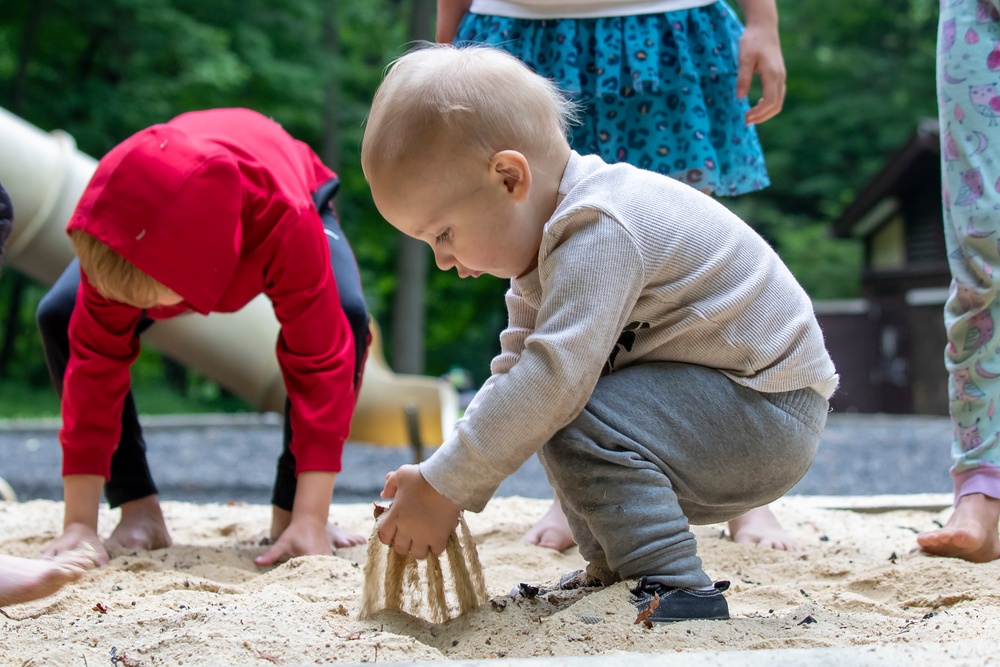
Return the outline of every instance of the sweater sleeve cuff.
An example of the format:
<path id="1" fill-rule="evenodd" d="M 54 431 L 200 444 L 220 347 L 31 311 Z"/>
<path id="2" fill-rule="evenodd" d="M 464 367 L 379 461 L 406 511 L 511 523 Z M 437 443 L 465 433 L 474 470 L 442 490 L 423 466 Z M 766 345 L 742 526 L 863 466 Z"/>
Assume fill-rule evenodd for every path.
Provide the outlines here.
<path id="1" fill-rule="evenodd" d="M 295 456 L 296 464 L 296 476 L 304 472 L 317 471 L 339 473 L 342 469 L 341 455 L 342 457 L 343 444 L 337 445 L 326 445 L 318 443 L 304 445 L 297 443 Z"/>
<path id="2" fill-rule="evenodd" d="M 506 475 L 490 466 L 487 462 L 474 456 L 473 452 L 467 447 L 463 446 L 458 438 L 452 438 L 446 442 L 427 460 L 420 464 L 419 469 L 426 481 L 438 492 L 464 509 L 476 512 L 482 511 Z"/>
<path id="3" fill-rule="evenodd" d="M 77 475 L 95 475 L 102 476 L 106 481 L 110 480 L 111 462 L 113 451 L 106 454 L 97 448 L 85 449 L 63 446 L 62 476 Z"/>

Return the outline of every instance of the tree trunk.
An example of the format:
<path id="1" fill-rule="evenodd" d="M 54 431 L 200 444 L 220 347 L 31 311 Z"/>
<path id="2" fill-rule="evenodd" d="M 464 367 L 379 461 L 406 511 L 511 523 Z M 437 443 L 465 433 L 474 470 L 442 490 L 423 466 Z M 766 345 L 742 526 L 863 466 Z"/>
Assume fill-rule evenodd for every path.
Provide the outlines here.
<path id="1" fill-rule="evenodd" d="M 435 33 L 436 7 L 436 2 L 433 0 L 412 0 L 411 5 L 412 8 L 410 16 L 409 27 L 409 36 L 411 41 L 423 40 L 424 41 L 433 41 Z"/>
<path id="2" fill-rule="evenodd" d="M 423 374 L 424 370 L 425 350 L 425 303 L 428 263 L 428 248 L 425 243 L 405 236 L 399 246 L 393 314 L 392 359 L 394 370 L 401 373 Z M 431 0 L 412 0 L 408 35 L 411 40 L 431 40 L 433 36 L 436 3 Z"/>
<path id="3" fill-rule="evenodd" d="M 37 0 L 32 2 L 25 22 L 18 54 L 18 65 L 13 81 L 13 87 L 11 95 L 10 111 L 16 115 L 22 115 L 26 97 L 28 68 L 32 58 L 45 9 L 48 0 Z"/>
<path id="4" fill-rule="evenodd" d="M 421 241 L 408 237 L 403 237 L 399 246 L 396 276 L 396 288 L 394 296 L 393 325 L 393 350 L 392 365 L 395 371 L 402 373 L 420 374 L 424 373 L 425 347 L 425 304 L 429 247 Z"/>
<path id="5" fill-rule="evenodd" d="M 339 111 L 341 98 L 339 69 L 342 56 L 340 52 L 340 43 L 337 22 L 337 0 L 327 0 L 324 5 L 323 44 L 324 62 L 324 86 L 325 94 L 323 119 L 324 123 L 320 157 L 327 166 L 339 173 L 341 164 L 340 153 Z"/>

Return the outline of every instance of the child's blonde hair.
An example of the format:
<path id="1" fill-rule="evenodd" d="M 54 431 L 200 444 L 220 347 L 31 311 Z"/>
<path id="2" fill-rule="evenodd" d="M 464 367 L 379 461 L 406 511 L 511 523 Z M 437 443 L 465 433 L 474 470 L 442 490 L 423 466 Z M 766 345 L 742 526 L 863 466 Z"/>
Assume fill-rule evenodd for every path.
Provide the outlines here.
<path id="1" fill-rule="evenodd" d="M 362 148 L 362 169 L 368 177 L 381 166 L 411 157 L 415 147 L 437 143 L 436 147 L 453 150 L 458 146 L 487 161 L 501 150 L 516 150 L 530 157 L 544 155 L 566 142 L 569 125 L 577 121 L 578 107 L 551 81 L 534 73 L 516 58 L 498 49 L 485 46 L 456 47 L 447 44 L 426 45 L 406 54 L 392 63 L 374 98 L 368 118 Z"/>
<path id="2" fill-rule="evenodd" d="M 140 308 L 149 308 L 155 306 L 159 299 L 169 290 L 164 285 L 140 270 L 108 246 L 93 236 L 83 231 L 75 229 L 69 233 L 82 269 L 90 283 L 106 298 Z"/>

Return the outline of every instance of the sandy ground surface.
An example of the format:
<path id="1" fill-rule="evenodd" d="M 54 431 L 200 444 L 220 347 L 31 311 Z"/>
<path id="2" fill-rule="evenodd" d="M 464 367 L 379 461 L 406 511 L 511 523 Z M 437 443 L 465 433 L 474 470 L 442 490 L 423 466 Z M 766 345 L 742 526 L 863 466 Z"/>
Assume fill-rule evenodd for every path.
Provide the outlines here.
<path id="1" fill-rule="evenodd" d="M 343 549 L 336 556 L 302 558 L 262 571 L 252 564 L 268 525 L 269 508 L 261 505 L 166 502 L 165 511 L 176 546 L 155 552 L 117 555 L 110 564 L 44 600 L 7 607 L 0 616 L 0 665 L 254 665 L 602 655 L 866 646 L 996 639 L 1000 632 L 1000 562 L 982 565 L 925 556 L 915 551 L 914 534 L 944 520 L 948 513 L 908 510 L 878 513 L 816 509 L 803 498 L 787 497 L 774 506 L 775 513 L 800 545 L 798 553 L 779 552 L 731 542 L 719 526 L 696 527 L 700 551 L 710 577 L 732 581 L 728 598 L 734 620 L 727 622 L 698 621 L 647 628 L 637 624 L 625 583 L 585 593 L 508 597 L 520 582 L 543 583 L 584 565 L 575 549 L 562 554 L 524 544 L 518 538 L 548 507 L 544 499 L 496 498 L 483 513 L 466 516 L 482 559 L 490 600 L 463 617 L 438 625 L 401 612 L 381 612 L 368 621 L 358 620 L 366 547 Z M 62 507 L 57 501 L 0 503 L 0 553 L 33 556 L 58 531 Z M 367 536 L 373 524 L 370 504 L 335 504 L 332 517 L 344 527 Z M 108 533 L 118 517 L 108 510 L 101 516 L 101 532 Z"/>

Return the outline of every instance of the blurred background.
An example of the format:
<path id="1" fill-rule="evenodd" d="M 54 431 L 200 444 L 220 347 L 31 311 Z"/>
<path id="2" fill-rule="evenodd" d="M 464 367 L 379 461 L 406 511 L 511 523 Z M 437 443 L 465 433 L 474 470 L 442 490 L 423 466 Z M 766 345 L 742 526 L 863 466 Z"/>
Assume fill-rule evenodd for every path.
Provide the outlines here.
<path id="1" fill-rule="evenodd" d="M 340 175 L 343 186 L 335 202 L 358 259 L 369 307 L 382 328 L 387 362 L 396 372 L 455 377 L 468 389 L 484 381 L 506 319 L 502 297 L 507 283 L 488 277 L 465 281 L 435 268 L 426 245 L 402 238 L 375 211 L 358 162 L 365 113 L 385 66 L 414 40 L 433 38 L 434 0 L 104 0 L 92 4 L 68 0 L 0 0 L 0 107 L 47 132 L 60 129 L 72 136 L 81 152 L 97 158 L 137 130 L 193 109 L 235 106 L 251 107 L 278 120 L 292 135 L 310 144 Z M 948 283 L 941 226 L 938 156 L 934 83 L 937 0 L 777 0 L 789 88 L 783 113 L 758 128 L 773 185 L 762 192 L 724 201 L 772 244 L 812 297 L 844 381 L 834 405 L 835 411 L 946 415 L 941 310 Z M 9 265 L 0 276 L 0 418 L 58 416 L 58 400 L 50 387 L 33 316 L 46 287 Z M 142 413 L 249 412 L 253 408 L 211 381 L 146 346 L 132 373 L 138 406 Z M 20 156 L 0 154 L 8 166 Z"/>

